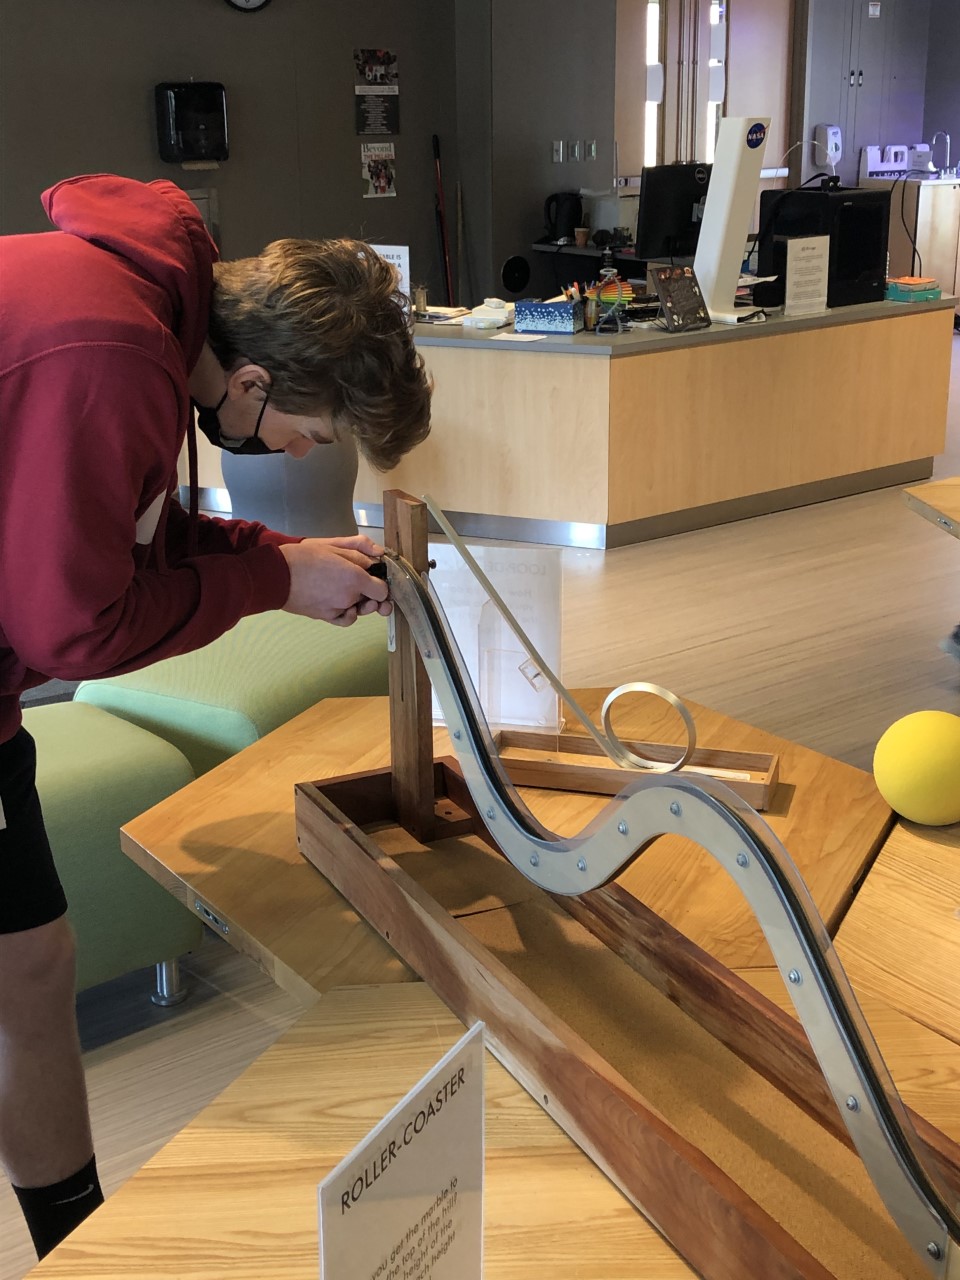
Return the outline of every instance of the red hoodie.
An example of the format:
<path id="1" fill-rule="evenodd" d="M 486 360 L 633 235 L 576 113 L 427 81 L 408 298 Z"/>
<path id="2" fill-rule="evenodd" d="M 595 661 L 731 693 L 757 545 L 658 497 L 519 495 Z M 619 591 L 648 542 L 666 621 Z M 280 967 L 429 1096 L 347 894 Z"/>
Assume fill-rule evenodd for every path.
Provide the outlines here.
<path id="1" fill-rule="evenodd" d="M 20 724 L 19 693 L 52 677 L 70 680 L 120 673 L 205 645 L 246 615 L 283 606 L 289 592 L 289 574 L 278 544 L 292 540 L 256 524 L 200 518 L 194 554 L 189 554 L 189 519 L 176 500 L 177 458 L 192 416 L 187 379 L 205 342 L 215 251 L 194 204 L 168 180 L 145 184 L 109 175 L 69 179 L 43 194 L 44 208 L 58 231 L 0 238 L 0 742 L 10 739 Z"/>

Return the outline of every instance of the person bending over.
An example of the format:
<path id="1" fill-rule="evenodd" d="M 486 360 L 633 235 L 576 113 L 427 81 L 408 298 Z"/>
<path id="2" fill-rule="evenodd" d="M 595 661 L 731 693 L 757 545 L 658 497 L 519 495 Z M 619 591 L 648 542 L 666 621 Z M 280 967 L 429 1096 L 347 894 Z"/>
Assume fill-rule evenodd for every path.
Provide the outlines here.
<path id="1" fill-rule="evenodd" d="M 390 607 L 386 584 L 366 571 L 383 550 L 366 537 L 297 540 L 255 524 L 198 516 L 194 423 L 216 445 L 239 452 L 305 453 L 349 431 L 372 464 L 386 470 L 429 433 L 430 386 L 413 341 L 394 270 L 363 242 L 279 239 L 253 258 L 221 263 L 193 202 L 174 184 L 100 175 L 63 181 L 42 196 L 55 232 L 0 237 L 0 1161 L 14 1187 L 41 1258 L 102 1200 L 91 1139 L 75 1014 L 73 940 L 36 793 L 34 743 L 21 725 L 19 694 L 53 677 L 70 681 L 127 672 L 207 644 L 247 615 L 279 608 L 339 625 Z M 190 513 L 177 502 L 177 459 L 186 438 L 190 460 Z"/>

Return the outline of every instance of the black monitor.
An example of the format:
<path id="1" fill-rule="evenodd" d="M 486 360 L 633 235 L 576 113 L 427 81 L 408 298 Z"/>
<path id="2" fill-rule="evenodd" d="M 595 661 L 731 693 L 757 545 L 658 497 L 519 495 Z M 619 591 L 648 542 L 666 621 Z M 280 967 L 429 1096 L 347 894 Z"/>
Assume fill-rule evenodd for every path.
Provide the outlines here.
<path id="1" fill-rule="evenodd" d="M 681 258 L 692 258 L 695 254 L 712 165 L 700 163 L 683 163 L 642 168 L 641 176 L 635 251 L 637 259 L 643 261 L 669 261 Z"/>
<path id="2" fill-rule="evenodd" d="M 791 238 L 827 236 L 829 240 L 827 303 L 829 308 L 883 300 L 885 294 L 887 253 L 891 197 L 890 190 L 828 187 L 765 191 L 761 194 L 758 242 L 758 275 L 779 277 L 769 290 L 769 305 L 782 304 L 785 286 L 787 245 Z"/>

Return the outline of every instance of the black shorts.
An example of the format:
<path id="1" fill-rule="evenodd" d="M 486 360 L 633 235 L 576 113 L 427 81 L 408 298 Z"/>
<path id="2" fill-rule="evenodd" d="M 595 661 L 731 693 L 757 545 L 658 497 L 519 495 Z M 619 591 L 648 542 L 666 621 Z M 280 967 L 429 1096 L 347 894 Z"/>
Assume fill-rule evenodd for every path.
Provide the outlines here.
<path id="1" fill-rule="evenodd" d="M 66 912 L 66 898 L 56 870 L 45 828 L 35 782 L 36 749 L 32 737 L 22 727 L 13 738 L 0 744 L 0 934 L 12 933 L 48 924 Z"/>

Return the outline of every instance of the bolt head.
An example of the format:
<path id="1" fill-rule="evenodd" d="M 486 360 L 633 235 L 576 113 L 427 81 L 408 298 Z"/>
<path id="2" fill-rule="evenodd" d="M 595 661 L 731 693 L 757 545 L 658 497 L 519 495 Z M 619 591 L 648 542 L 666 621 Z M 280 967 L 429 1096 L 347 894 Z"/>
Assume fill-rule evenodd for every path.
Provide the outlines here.
<path id="1" fill-rule="evenodd" d="M 580 858 L 577 863 L 578 870 L 584 873 L 587 869 L 587 865 L 585 859 Z"/>
<path id="2" fill-rule="evenodd" d="M 532 853 L 530 856 L 530 864 L 535 867 L 538 866 L 540 861 L 538 853 Z"/>
<path id="3" fill-rule="evenodd" d="M 859 1100 L 854 1096 L 852 1095 L 847 1097 L 845 1104 L 847 1109 L 851 1112 L 855 1113 L 860 1110 L 860 1105 Z"/>
<path id="4" fill-rule="evenodd" d="M 670 805 L 670 812 L 673 816 L 678 817 L 682 816 L 682 808 L 678 801 L 673 801 Z"/>
<path id="5" fill-rule="evenodd" d="M 485 814 L 486 818 L 491 820 L 495 818 L 495 811 L 493 807 L 486 808 Z"/>
<path id="6" fill-rule="evenodd" d="M 737 853 L 736 859 L 737 865 L 743 868 L 747 867 L 749 864 L 749 856 L 744 852 Z"/>
<path id="7" fill-rule="evenodd" d="M 628 826 L 626 822 L 620 821 L 617 828 L 620 834 L 626 836 L 628 833 Z"/>
<path id="8" fill-rule="evenodd" d="M 458 729 L 453 731 L 453 735 L 452 735 L 455 740 L 459 740 L 463 737 L 461 731 Z"/>
<path id="9" fill-rule="evenodd" d="M 798 970 L 792 969 L 788 975 L 789 982 L 794 985 L 802 985 L 802 975 Z"/>
<path id="10" fill-rule="evenodd" d="M 943 1257 L 943 1252 L 939 1244 L 935 1240 L 928 1243 L 926 1251 L 931 1258 L 938 1261 Z"/>

